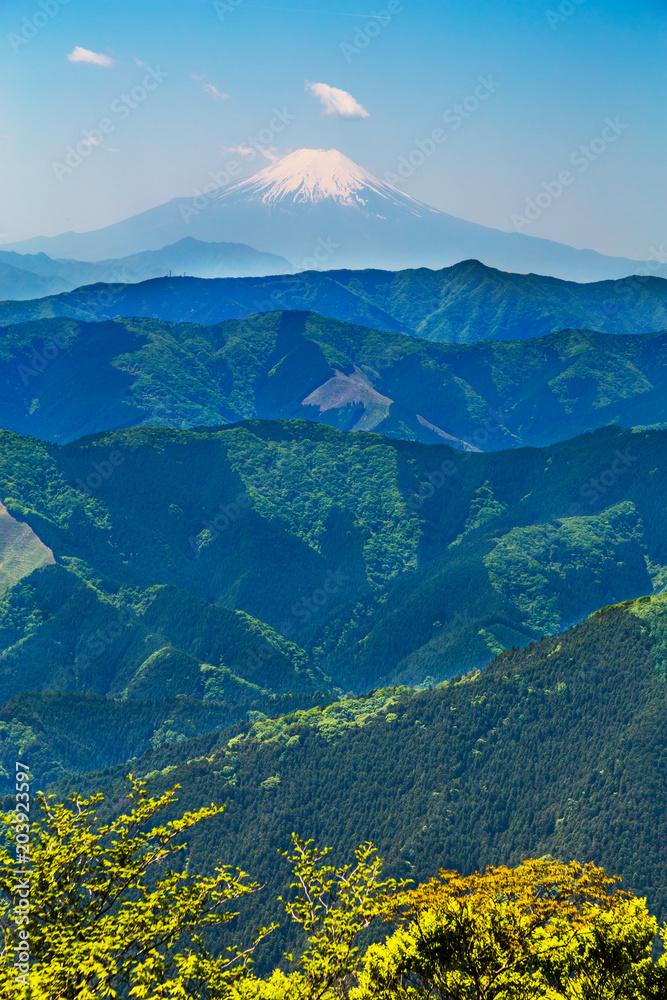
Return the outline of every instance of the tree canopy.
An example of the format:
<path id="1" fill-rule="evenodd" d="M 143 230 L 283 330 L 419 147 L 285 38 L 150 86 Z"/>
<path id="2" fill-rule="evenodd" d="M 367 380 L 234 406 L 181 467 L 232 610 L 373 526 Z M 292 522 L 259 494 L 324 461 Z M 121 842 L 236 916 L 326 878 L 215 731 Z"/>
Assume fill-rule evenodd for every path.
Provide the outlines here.
<path id="1" fill-rule="evenodd" d="M 86 799 L 75 793 L 63 804 L 40 795 L 40 819 L 33 823 L 30 852 L 16 848 L 16 816 L 5 814 L 6 844 L 0 851 L 0 929 L 4 938 L 0 962 L 0 997 L 33 1000 L 95 1000 L 107 997 L 131 997 L 147 1000 L 327 1000 L 349 996 L 353 1000 L 441 998 L 445 1000 L 505 1000 L 511 997 L 580 1000 L 635 1000 L 666 995 L 667 963 L 652 961 L 651 948 L 659 928 L 643 901 L 624 891 L 597 865 L 564 864 L 551 858 L 525 861 L 515 868 L 497 867 L 466 877 L 448 871 L 416 888 L 382 877 L 382 862 L 369 842 L 356 849 L 354 864 L 338 866 L 327 863 L 327 852 L 293 835 L 291 852 L 284 852 L 292 867 L 293 881 L 283 906 L 303 935 L 299 954 L 285 954 L 283 964 L 264 979 L 252 971 L 252 955 L 273 927 L 259 929 L 251 939 L 217 953 L 207 944 L 207 931 L 234 920 L 241 898 L 261 890 L 243 871 L 219 864 L 210 875 L 189 873 L 186 853 L 188 831 L 224 811 L 214 805 L 161 822 L 158 815 L 174 805 L 176 788 L 150 798 L 143 783 L 131 778 L 125 799 L 111 803 L 98 794 Z M 369 944 L 362 956 L 359 936 L 380 917 L 396 928 L 383 943 Z M 17 887 L 27 864 L 30 903 L 27 911 L 18 906 Z"/>

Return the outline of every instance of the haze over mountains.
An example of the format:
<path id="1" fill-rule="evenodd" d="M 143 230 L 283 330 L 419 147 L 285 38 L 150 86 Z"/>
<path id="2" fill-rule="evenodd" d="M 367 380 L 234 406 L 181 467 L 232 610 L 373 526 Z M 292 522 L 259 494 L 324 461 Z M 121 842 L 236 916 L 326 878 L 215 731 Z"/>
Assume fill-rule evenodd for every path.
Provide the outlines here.
<path id="1" fill-rule="evenodd" d="M 35 319 L 66 316 L 87 321 L 130 316 L 209 325 L 274 310 L 308 310 L 339 320 L 385 331 L 410 334 L 434 341 L 466 343 L 488 340 L 515 340 L 544 335 L 566 329 L 588 329 L 621 334 L 647 333 L 667 329 L 667 280 L 651 276 L 631 276 L 620 280 L 581 284 L 535 275 L 507 274 L 470 259 L 437 272 L 424 268 L 398 272 L 368 270 L 315 272 L 260 278 L 220 279 L 205 281 L 193 278 L 163 278 L 137 284 L 94 285 L 56 296 L 25 302 L 0 302 L 0 324 L 13 324 Z"/>
<path id="2" fill-rule="evenodd" d="M 286 890 L 277 852 L 295 827 L 341 849 L 374 837 L 395 874 L 425 878 L 441 864 L 470 869 L 528 854 L 572 852 L 619 870 L 658 912 L 666 906 L 662 828 L 666 798 L 661 724 L 666 712 L 667 281 L 547 243 L 550 271 L 621 274 L 583 284 L 538 274 L 513 274 L 467 259 L 436 271 L 339 268 L 331 237 L 318 237 L 312 270 L 294 275 L 306 226 L 340 226 L 360 259 L 377 259 L 383 239 L 423 262 L 443 234 L 458 246 L 495 246 L 500 260 L 529 238 L 499 234 L 484 244 L 459 220 L 449 220 L 338 158 L 301 155 L 211 197 L 191 218 L 244 231 L 244 245 L 186 237 L 162 248 L 88 262 L 0 252 L 3 273 L 26 300 L 0 302 L 0 768 L 28 751 L 34 778 L 87 788 L 113 785 L 129 768 L 146 777 L 151 792 L 180 781 L 183 806 L 195 808 L 212 795 L 228 801 L 231 824 L 189 841 L 192 870 L 208 868 L 220 854 L 259 872 L 271 889 L 271 898 Z M 173 222 L 164 208 L 97 235 L 105 249 L 143 240 L 145 223 L 161 248 Z M 274 919 L 271 903 L 251 902 L 241 927 Z M 263 232 L 283 246 L 284 256 L 253 250 Z M 187 269 L 201 277 L 162 277 L 163 271 Z"/>
<path id="3" fill-rule="evenodd" d="M 259 250 L 286 257 L 297 271 L 324 266 L 331 268 L 387 268 L 395 270 L 416 267 L 442 268 L 473 257 L 492 267 L 524 273 L 535 272 L 581 282 L 624 277 L 645 266 L 643 262 L 611 257 L 514 232 L 504 232 L 459 219 L 407 196 L 387 182 L 377 178 L 336 150 L 301 149 L 284 157 L 245 180 L 229 184 L 229 179 L 205 183 L 202 189 L 97 231 L 34 238 L 6 246 L 23 254 L 47 253 L 50 257 L 94 261 L 124 257 L 178 243 L 186 235 L 205 242 L 247 243 Z M 666 266 L 652 262 L 660 274 Z"/>
<path id="4" fill-rule="evenodd" d="M 656 426 L 667 425 L 667 334 L 619 335 L 570 330 L 517 342 L 495 341 L 464 345 L 434 343 L 401 334 L 384 333 L 303 312 L 276 312 L 208 327 L 151 320 L 119 320 L 91 323 L 65 319 L 40 320 L 0 329 L 0 427 L 60 443 L 91 434 L 139 424 L 185 427 L 224 425 L 246 419 L 305 419 L 326 423 L 346 431 L 372 431 L 390 437 L 485 451 L 551 443 L 610 424 Z"/>
<path id="5" fill-rule="evenodd" d="M 667 200 L 665 196 L 665 4 L 538 3 L 294 3 L 289 0 L 166 0 L 150 3 L 4 2 L 0 242 L 0 825 L 0 1000 L 408 1000 L 667 1000 Z"/>
<path id="6" fill-rule="evenodd" d="M 0 250 L 0 300 L 21 300 L 58 293 L 96 282 L 137 282 L 174 273 L 205 278 L 291 273 L 293 269 L 287 260 L 275 255 L 259 252 L 243 244 L 203 243 L 190 237 L 185 237 L 176 244 L 114 260 L 106 260 L 93 263 L 74 260 L 53 260 L 45 254 L 19 254 L 14 251 Z"/>

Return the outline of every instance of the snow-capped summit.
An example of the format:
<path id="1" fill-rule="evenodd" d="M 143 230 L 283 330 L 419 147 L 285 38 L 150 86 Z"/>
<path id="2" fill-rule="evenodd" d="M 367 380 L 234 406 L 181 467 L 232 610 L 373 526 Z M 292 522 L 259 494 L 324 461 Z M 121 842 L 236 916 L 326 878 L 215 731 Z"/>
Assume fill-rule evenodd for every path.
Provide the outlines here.
<path id="1" fill-rule="evenodd" d="M 287 259 L 286 267 L 298 272 L 312 269 L 442 267 L 473 258 L 503 270 L 546 274 L 577 281 L 622 277 L 635 272 L 635 262 L 574 248 L 524 234 L 491 229 L 448 214 L 411 197 L 377 177 L 335 149 L 300 149 L 277 160 L 245 179 L 231 183 L 218 180 L 226 171 L 208 172 L 214 183 L 202 181 L 191 193 L 99 230 L 86 233 L 66 233 L 56 237 L 40 237 L 2 248 L 27 253 L 45 252 L 54 258 L 102 261 L 166 247 L 189 237 L 202 243 L 237 243 Z M 265 300 L 258 300 L 257 312 L 267 308 Z M 374 323 L 382 329 L 383 317 L 379 312 Z M 281 303 L 274 301 L 268 305 L 273 309 Z"/>
<path id="2" fill-rule="evenodd" d="M 386 199 L 393 204 L 419 211 L 429 209 L 373 175 L 337 150 L 307 149 L 303 148 L 283 157 L 252 176 L 220 192 L 220 197 L 234 202 L 241 197 L 267 205 L 272 205 L 282 202 L 313 204 L 327 200 L 346 206 L 366 206 L 371 193 Z"/>

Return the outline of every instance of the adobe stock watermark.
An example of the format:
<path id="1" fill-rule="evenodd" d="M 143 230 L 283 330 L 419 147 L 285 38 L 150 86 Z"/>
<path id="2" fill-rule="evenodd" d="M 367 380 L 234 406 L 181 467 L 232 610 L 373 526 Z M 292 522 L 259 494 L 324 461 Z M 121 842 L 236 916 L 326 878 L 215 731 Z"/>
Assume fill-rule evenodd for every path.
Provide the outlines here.
<path id="1" fill-rule="evenodd" d="M 350 64 L 353 58 L 367 49 L 373 40 L 379 36 L 389 25 L 396 14 L 403 13 L 404 7 L 399 0 L 388 0 L 386 7 L 378 11 L 372 11 L 369 19 L 363 27 L 357 27 L 353 33 L 351 41 L 340 43 L 339 48 L 346 62 Z"/>
<path id="2" fill-rule="evenodd" d="M 290 302 L 289 296 L 301 293 L 307 288 L 304 278 L 298 275 L 288 276 L 276 288 L 272 290 L 267 298 L 261 300 L 255 299 L 252 304 L 253 314 L 243 318 L 244 327 L 251 330 L 261 330 L 262 315 L 269 312 L 282 311 L 301 308 L 299 304 L 295 305 Z M 302 271 L 317 270 L 333 255 L 340 245 L 334 242 L 332 237 L 320 237 L 314 249 L 312 257 L 303 258 L 299 266 Z M 241 340 L 239 336 L 225 342 L 230 343 Z"/>
<path id="3" fill-rule="evenodd" d="M 7 33 L 7 40 L 14 53 L 18 54 L 24 46 L 29 44 L 52 19 L 56 17 L 62 7 L 68 4 L 70 0 L 39 0 L 38 7 L 31 16 L 23 16 L 20 29 L 16 32 Z"/>
<path id="4" fill-rule="evenodd" d="M 436 468 L 426 473 L 427 482 L 421 482 L 417 488 L 410 491 L 406 500 L 406 504 L 411 510 L 416 512 L 420 510 L 426 500 L 431 499 L 446 483 L 458 474 L 461 463 L 469 461 L 474 451 L 455 451 L 456 458 L 447 458 Z M 480 445 L 487 444 L 502 428 L 505 415 L 502 410 L 495 411 L 489 407 L 487 411 L 489 415 L 475 430 L 472 436 L 477 446 L 476 451 L 481 451 Z"/>
<path id="5" fill-rule="evenodd" d="M 234 148 L 240 150 L 242 159 L 232 158 L 226 162 L 221 170 L 216 172 L 209 171 L 210 181 L 201 188 L 193 188 L 193 196 L 189 205 L 179 204 L 179 211 L 182 219 L 187 225 L 195 218 L 218 196 L 220 191 L 241 176 L 244 160 L 251 162 L 259 155 L 266 156 L 275 137 L 284 131 L 293 122 L 297 120 L 297 115 L 290 113 L 284 106 L 281 110 L 274 108 L 270 121 L 255 134 L 247 136 L 244 142 Z"/>
<path id="6" fill-rule="evenodd" d="M 550 9 L 545 12 L 545 16 L 553 32 L 558 29 L 559 25 L 567 21 L 587 0 L 562 0 L 556 10 Z"/>
<path id="7" fill-rule="evenodd" d="M 111 103 L 109 110 L 114 117 L 102 117 L 94 129 L 83 129 L 83 138 L 74 145 L 67 145 L 62 161 L 54 160 L 51 166 L 56 177 L 61 182 L 83 163 L 98 148 L 104 148 L 104 140 L 115 132 L 119 124 L 125 121 L 168 77 L 169 73 L 162 71 L 158 65 L 155 69 L 148 67 L 141 83 L 132 88 L 129 93 L 123 93 Z"/>
<path id="8" fill-rule="evenodd" d="M 91 293 L 86 298 L 79 301 L 78 304 L 80 309 L 89 309 L 92 320 L 100 319 L 100 315 L 108 314 L 113 302 L 118 298 L 119 292 L 127 281 L 127 276 L 120 271 L 116 270 L 113 278 L 102 287 Z M 115 283 L 120 284 L 120 289 L 114 288 Z"/>
<path id="9" fill-rule="evenodd" d="M 85 480 L 77 478 L 75 485 L 81 491 L 92 497 L 95 491 L 101 487 L 103 482 L 109 480 L 116 470 L 126 462 L 126 455 L 136 452 L 140 446 L 141 442 L 137 441 L 123 452 L 119 449 L 114 449 L 100 462 L 95 461 L 91 463 L 90 470 L 87 474 Z"/>
<path id="10" fill-rule="evenodd" d="M 91 665 L 91 660 L 99 657 L 115 643 L 125 632 L 127 626 L 136 622 L 136 617 L 130 607 L 124 606 L 117 617 L 107 625 L 98 629 L 86 638 L 84 648 L 87 653 L 81 660 L 77 660 L 77 666 L 81 669 L 86 669 Z"/>
<path id="11" fill-rule="evenodd" d="M 55 332 L 43 344 L 41 348 L 33 347 L 30 357 L 24 359 L 25 363 L 17 366 L 17 373 L 24 386 L 28 386 L 31 379 L 42 375 L 51 364 L 68 348 L 75 342 L 79 333 L 79 329 L 73 329 L 66 333 Z M 92 292 L 88 297 L 77 302 L 80 310 L 89 310 L 92 320 L 99 319 L 100 310 L 107 312 L 118 296 L 117 291 L 112 291 L 109 284 Z M 115 271 L 111 282 L 117 282 L 122 285 L 127 281 L 126 276 L 121 276 L 121 272 Z"/>
<path id="12" fill-rule="evenodd" d="M 579 496 L 587 501 L 589 506 L 594 506 L 616 485 L 618 481 L 638 460 L 638 456 L 633 455 L 629 446 L 625 451 L 616 450 L 613 459 L 607 468 L 593 476 L 582 485 L 579 492 Z M 581 503 L 576 502 L 570 505 L 569 516 L 577 516 L 584 513 L 585 509 Z"/>
<path id="13" fill-rule="evenodd" d="M 614 281 L 611 287 L 614 294 L 602 302 L 599 307 L 587 309 L 585 318 L 591 325 L 590 330 L 604 330 L 606 321 L 618 314 L 651 276 L 658 276 L 667 265 L 667 251 L 662 243 L 659 247 L 650 247 L 647 259 L 636 269 L 635 273 Z M 567 361 L 578 347 L 590 344 L 586 330 L 576 330 L 569 333 L 566 341 L 559 343 L 557 353 L 560 360 Z"/>
<path id="14" fill-rule="evenodd" d="M 219 539 L 239 518 L 243 511 L 253 507 L 253 500 L 249 491 L 245 490 L 238 493 L 231 503 L 222 503 L 217 506 L 212 516 L 202 521 L 203 529 L 196 535 L 189 535 L 188 543 L 195 557 L 199 556 L 203 550 Z M 253 488 L 263 489 L 270 485 L 272 479 L 278 471 L 279 456 L 274 456 L 269 461 L 266 466 L 256 473 L 252 484 Z M 292 461 L 306 456 L 307 450 L 304 444 L 298 443 L 289 456 Z M 230 343 L 243 342 L 243 336 L 237 336 L 226 341 L 225 347 Z"/>
<path id="15" fill-rule="evenodd" d="M 301 599 L 293 604 L 291 610 L 291 616 L 299 622 L 302 628 L 309 623 L 313 616 L 317 615 L 323 606 L 327 604 L 332 596 L 338 593 L 351 578 L 339 568 L 335 570 L 328 570 L 321 587 L 314 590 L 309 597 Z M 280 633 L 286 638 L 291 638 L 298 632 L 298 628 L 290 621 L 281 624 Z"/>
<path id="16" fill-rule="evenodd" d="M 14 961 L 15 981 L 27 988 L 29 984 L 30 950 L 30 938 L 29 927 L 31 919 L 30 888 L 31 871 L 30 862 L 30 789 L 29 766 L 16 760 L 15 765 L 15 807 L 12 817 L 14 824 L 15 858 L 14 881 L 12 894 L 14 901 L 14 917 L 17 941 Z"/>
<path id="17" fill-rule="evenodd" d="M 59 333 L 53 333 L 42 345 L 40 349 L 34 345 L 30 358 L 26 359 L 26 364 L 17 365 L 17 373 L 24 386 L 28 386 L 31 379 L 40 376 L 59 355 L 69 347 L 76 336 L 76 330 L 70 330 L 67 334 Z"/>
<path id="18" fill-rule="evenodd" d="M 212 0 L 212 6 L 216 13 L 219 20 L 223 22 L 228 14 L 233 13 L 245 0 Z"/>
<path id="19" fill-rule="evenodd" d="M 191 535 L 187 540 L 195 556 L 199 556 L 202 550 L 217 540 L 240 516 L 242 510 L 252 507 L 252 500 L 247 492 L 240 492 L 230 504 L 220 504 L 212 519 L 203 521 L 204 528 L 197 536 Z"/>
<path id="20" fill-rule="evenodd" d="M 281 636 L 289 640 L 294 639 L 298 634 L 321 610 L 331 599 L 343 589 L 351 579 L 339 566 L 336 570 L 328 570 L 325 578 L 322 582 L 321 587 L 317 588 L 307 597 L 301 598 L 291 606 L 290 618 L 282 622 L 278 631 Z M 275 647 L 265 645 L 259 649 L 249 652 L 246 663 L 249 670 L 256 669 L 261 666 L 262 662 L 270 660 L 275 653 Z"/>
<path id="21" fill-rule="evenodd" d="M 298 271 L 319 270 L 324 266 L 340 247 L 339 243 L 335 242 L 331 236 L 325 237 L 318 237 L 317 241 L 311 255 L 303 259 L 298 266 Z"/>
<path id="22" fill-rule="evenodd" d="M 479 76 L 477 86 L 462 101 L 451 106 L 442 113 L 443 121 L 450 127 L 449 131 L 437 126 L 424 138 L 415 140 L 413 148 L 408 154 L 400 157 L 395 171 L 386 171 L 383 178 L 387 182 L 397 187 L 402 180 L 410 178 L 448 139 L 451 133 L 458 131 L 461 127 L 501 86 L 501 82 L 494 80 L 491 74 L 485 77 Z"/>
<path id="23" fill-rule="evenodd" d="M 557 177 L 550 181 L 542 181 L 541 190 L 532 198 L 526 198 L 523 214 L 513 212 L 509 220 L 516 231 L 521 232 L 535 221 L 562 195 L 566 188 L 574 183 L 577 175 L 567 168 L 559 171 Z M 569 164 L 577 169 L 579 174 L 584 173 L 619 137 L 630 126 L 616 119 L 606 118 L 602 132 L 586 145 L 582 145 L 572 152 L 569 158 Z"/>
<path id="24" fill-rule="evenodd" d="M 298 293 L 303 285 L 303 279 L 298 277 L 289 277 L 286 283 L 271 292 L 268 298 L 261 300 L 254 300 L 252 305 L 255 315 L 244 318 L 244 324 L 251 329 L 259 329 L 261 322 L 261 314 L 269 312 L 286 310 L 290 308 L 290 303 L 285 301 L 287 296 Z"/>

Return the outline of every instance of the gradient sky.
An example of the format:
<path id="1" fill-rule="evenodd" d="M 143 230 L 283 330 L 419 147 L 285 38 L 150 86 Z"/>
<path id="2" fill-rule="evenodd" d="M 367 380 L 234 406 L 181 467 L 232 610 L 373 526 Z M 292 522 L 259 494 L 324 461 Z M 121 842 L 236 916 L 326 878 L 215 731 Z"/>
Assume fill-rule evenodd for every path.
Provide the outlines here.
<path id="1" fill-rule="evenodd" d="M 271 142 L 278 156 L 302 147 L 335 147 L 382 178 L 435 129 L 445 127 L 449 137 L 401 186 L 408 193 L 454 215 L 500 229 L 512 229 L 511 217 L 568 166 L 571 154 L 600 136 L 607 117 L 628 126 L 524 232 L 641 261 L 667 242 L 667 199 L 665 195 L 667 58 L 667 9 L 664 2 L 617 3 L 612 0 L 479 0 L 470 3 L 403 0 L 401 10 L 360 39 L 368 45 L 350 52 L 373 14 L 387 7 L 358 0 L 228 0 L 217 5 L 211 0 L 55 0 L 19 0 L 0 4 L 0 240 L 12 242 L 32 236 L 97 228 L 178 196 L 190 196 L 237 155 L 229 152 L 268 125 L 275 107 L 297 117 Z M 114 130 L 72 174 L 58 181 L 52 165 L 106 116 L 114 121 Z M 368 112 L 368 117 L 353 119 L 324 115 L 318 97 L 306 91 L 306 80 L 347 90 Z M 139 62 L 169 74 L 122 122 L 108 111 L 114 101 L 140 83 L 146 71 Z M 479 76 L 501 84 L 456 130 L 443 123 L 443 113 L 475 92 Z M 103 66 L 66 59 L 76 46 L 107 56 L 113 65 Z M 23 30 L 35 36 L 13 51 Z M 243 161 L 247 174 L 265 163 Z"/>

